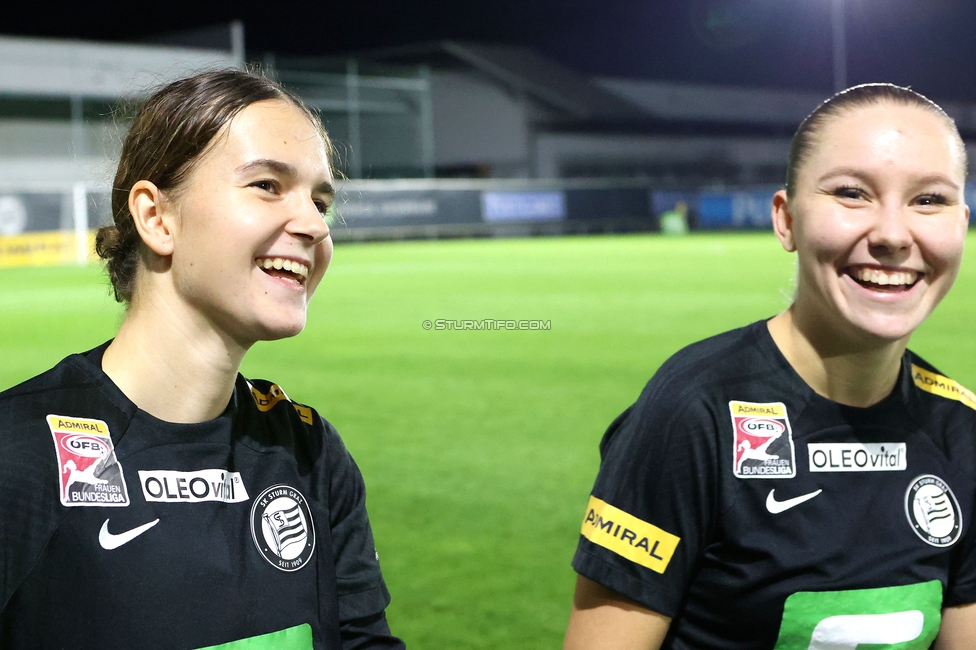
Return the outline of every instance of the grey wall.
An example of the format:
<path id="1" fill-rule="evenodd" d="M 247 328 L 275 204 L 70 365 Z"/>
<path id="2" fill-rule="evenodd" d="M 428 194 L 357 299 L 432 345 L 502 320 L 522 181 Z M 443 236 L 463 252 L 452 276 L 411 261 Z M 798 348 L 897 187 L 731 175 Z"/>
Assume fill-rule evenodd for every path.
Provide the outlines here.
<path id="1" fill-rule="evenodd" d="M 197 70 L 230 67 L 238 64 L 230 52 L 198 49 L 0 36 L 0 93 L 5 99 L 33 101 L 38 104 L 62 104 L 69 115 L 69 99 L 84 110 L 80 100 L 95 100 L 97 104 L 112 104 L 118 99 L 137 96 L 153 86 Z M 0 115 L 0 186 L 8 188 L 69 187 L 74 181 L 104 187 L 109 185 L 121 140 L 120 130 L 111 119 L 103 117 L 73 123 L 68 117 L 40 119 L 21 108 L 20 113 Z"/>
<path id="2" fill-rule="evenodd" d="M 28 157 L 102 156 L 112 158 L 117 157 L 120 147 L 121 139 L 124 135 L 124 127 L 117 127 L 111 122 L 88 123 L 76 131 L 69 121 L 17 119 L 0 119 L 0 157 Z"/>
<path id="3" fill-rule="evenodd" d="M 240 65 L 229 51 L 103 43 L 68 40 L 0 36 L 0 93 L 38 96 L 79 96 L 111 98 L 138 95 L 148 87 L 179 77 L 196 70 Z"/>
<path id="4" fill-rule="evenodd" d="M 539 177 L 562 177 L 572 168 L 586 168 L 598 171 L 601 166 L 608 170 L 623 170 L 629 166 L 638 171 L 643 166 L 699 166 L 703 168 L 727 166 L 741 168 L 743 176 L 738 182 L 760 182 L 766 168 L 782 166 L 784 170 L 789 148 L 789 140 L 773 138 L 743 138 L 587 135 L 575 134 L 540 134 L 537 139 L 538 147 L 537 157 Z M 749 170 L 756 170 L 751 179 Z"/>
<path id="5" fill-rule="evenodd" d="M 521 100 L 496 84 L 473 73 L 438 72 L 433 74 L 432 91 L 435 165 L 440 166 L 489 165 L 492 169 L 492 176 L 505 177 L 525 177 L 529 175 L 529 135 L 527 107 Z"/>
<path id="6" fill-rule="evenodd" d="M 598 85 L 628 100 L 653 116 L 666 119 L 694 120 L 767 124 L 782 124 L 796 127 L 826 96 L 820 94 L 761 89 L 695 85 L 683 83 L 647 81 L 624 79 L 595 79 Z"/>

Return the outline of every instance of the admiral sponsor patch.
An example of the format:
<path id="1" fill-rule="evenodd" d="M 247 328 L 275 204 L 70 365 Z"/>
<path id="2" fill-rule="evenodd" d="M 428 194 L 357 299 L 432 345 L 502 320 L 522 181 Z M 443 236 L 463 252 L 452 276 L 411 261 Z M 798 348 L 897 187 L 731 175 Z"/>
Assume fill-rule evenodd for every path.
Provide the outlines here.
<path id="1" fill-rule="evenodd" d="M 648 568 L 658 573 L 664 573 L 680 541 L 679 537 L 641 520 L 591 495 L 587 508 L 587 512 L 580 533 L 590 541 L 611 551 L 624 558 Z"/>
<path id="2" fill-rule="evenodd" d="M 907 443 L 809 443 L 808 448 L 809 472 L 856 472 L 903 471 L 907 470 Z"/>
<path id="3" fill-rule="evenodd" d="M 962 531 L 962 519 L 961 510 L 955 497 L 948 485 L 938 477 L 929 474 L 919 476 L 910 484 L 905 497 L 905 510 L 909 523 L 916 534 L 928 544 L 938 547 L 949 547 L 957 541 Z"/>
<path id="4" fill-rule="evenodd" d="M 793 478 L 796 474 L 795 452 L 791 429 L 785 405 L 781 403 L 758 403 L 730 401 L 729 405 L 734 433 L 733 462 L 733 471 L 735 476 L 741 478 Z"/>
<path id="5" fill-rule="evenodd" d="M 130 505 L 122 468 L 116 457 L 107 424 L 100 420 L 63 416 L 51 414 L 46 419 L 52 434 L 57 455 L 59 472 L 60 498 L 62 504 L 67 507 L 82 506 L 122 507 Z"/>
<path id="6" fill-rule="evenodd" d="M 958 401 L 971 408 L 976 409 L 976 394 L 962 386 L 955 381 L 912 364 L 911 368 L 914 382 L 921 390 L 949 399 Z"/>
<path id="7" fill-rule="evenodd" d="M 249 497 L 241 477 L 240 473 L 219 469 L 207 469 L 195 471 L 153 470 L 138 472 L 144 497 L 147 502 L 179 502 L 194 503 L 212 501 L 231 503 L 247 501 Z"/>
<path id="8" fill-rule="evenodd" d="M 287 485 L 281 484 L 266 488 L 255 500 L 251 512 L 251 526 L 252 538 L 257 549 L 266 560 L 278 569 L 285 571 L 297 571 L 307 564 L 312 556 L 315 544 L 315 532 L 312 518 L 306 499 L 298 490 Z"/>

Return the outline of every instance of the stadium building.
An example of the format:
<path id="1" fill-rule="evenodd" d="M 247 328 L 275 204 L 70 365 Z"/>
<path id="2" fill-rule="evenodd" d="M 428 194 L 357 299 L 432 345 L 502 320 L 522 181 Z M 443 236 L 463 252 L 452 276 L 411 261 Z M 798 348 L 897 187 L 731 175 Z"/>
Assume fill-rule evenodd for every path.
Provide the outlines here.
<path id="1" fill-rule="evenodd" d="M 769 196 L 783 180 L 790 136 L 798 123 L 824 98 L 820 94 L 639 80 L 588 78 L 523 47 L 447 42 L 361 53 L 349 58 L 284 57 L 269 53 L 245 53 L 242 24 L 164 36 L 154 43 L 122 44 L 0 36 L 0 265 L 87 260 L 90 229 L 109 220 L 108 188 L 125 123 L 124 105 L 151 87 L 194 70 L 256 63 L 297 92 L 320 113 L 338 148 L 338 165 L 346 178 L 338 205 L 342 220 L 334 229 L 336 238 L 498 235 L 657 229 L 657 215 L 684 201 L 694 228 L 767 227 Z M 944 103 L 966 139 L 976 139 L 976 105 Z"/>

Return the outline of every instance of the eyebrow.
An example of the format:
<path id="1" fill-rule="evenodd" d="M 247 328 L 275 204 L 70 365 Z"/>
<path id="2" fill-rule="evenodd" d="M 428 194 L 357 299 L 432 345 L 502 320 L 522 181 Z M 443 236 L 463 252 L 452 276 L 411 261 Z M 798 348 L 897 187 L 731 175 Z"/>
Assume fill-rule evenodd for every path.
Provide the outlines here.
<path id="1" fill-rule="evenodd" d="M 852 176 L 866 182 L 872 181 L 872 175 L 856 168 L 848 167 L 841 167 L 830 171 L 819 178 L 818 182 L 824 182 L 840 176 Z M 959 185 L 946 176 L 941 174 L 932 174 L 920 178 L 914 184 L 920 186 L 929 184 L 938 183 L 944 184 L 956 190 L 960 189 Z"/>
<path id="2" fill-rule="evenodd" d="M 279 175 L 295 177 L 299 175 L 296 167 L 288 163 L 272 159 L 256 159 L 243 164 L 235 169 L 235 173 L 240 174 L 244 174 L 259 169 L 269 170 Z M 334 195 L 336 194 L 334 185 L 328 181 L 323 181 L 315 186 L 314 190 L 319 193 Z"/>

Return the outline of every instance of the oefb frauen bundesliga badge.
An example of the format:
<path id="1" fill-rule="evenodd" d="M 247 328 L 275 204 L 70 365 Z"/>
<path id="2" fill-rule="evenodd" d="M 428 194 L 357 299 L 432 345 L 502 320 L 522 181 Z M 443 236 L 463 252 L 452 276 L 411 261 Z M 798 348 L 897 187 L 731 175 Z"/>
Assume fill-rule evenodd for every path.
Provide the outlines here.
<path id="1" fill-rule="evenodd" d="M 116 457 L 113 444 L 107 424 L 100 420 L 56 415 L 52 414 L 46 418 L 52 434 L 57 455 L 61 503 L 68 507 L 82 506 L 113 507 L 122 507 L 130 505 L 122 468 Z"/>

